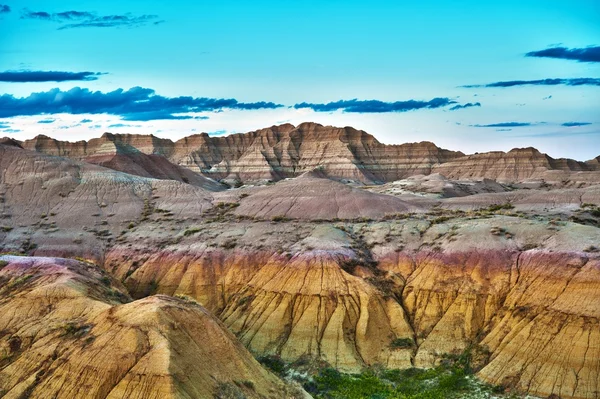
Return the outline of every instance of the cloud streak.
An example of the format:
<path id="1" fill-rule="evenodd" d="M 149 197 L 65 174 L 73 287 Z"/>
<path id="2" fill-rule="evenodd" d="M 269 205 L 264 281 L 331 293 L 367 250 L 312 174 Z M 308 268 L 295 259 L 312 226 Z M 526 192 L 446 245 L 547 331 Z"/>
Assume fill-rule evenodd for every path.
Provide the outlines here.
<path id="1" fill-rule="evenodd" d="M 432 108 L 438 108 L 447 106 L 452 104 L 456 104 L 457 102 L 448 98 L 435 98 L 429 101 L 420 101 L 414 100 L 391 102 L 385 102 L 377 100 L 360 100 L 356 99 L 350 100 L 342 100 L 335 102 L 331 102 L 323 104 L 315 103 L 300 103 L 293 106 L 296 109 L 311 109 L 316 112 L 331 112 L 339 110 L 351 113 L 377 113 L 404 112 L 421 109 Z"/>
<path id="2" fill-rule="evenodd" d="M 546 86 L 566 85 L 569 86 L 584 86 L 582 85 L 600 86 L 600 78 L 554 78 L 552 79 L 530 80 L 502 81 L 486 84 L 459 86 L 462 88 L 490 88 L 507 87 L 531 85 Z"/>
<path id="3" fill-rule="evenodd" d="M 110 92 L 91 91 L 85 88 L 76 87 L 67 91 L 62 91 L 57 88 L 45 92 L 33 93 L 27 97 L 19 98 L 6 94 L 0 96 L 0 118 L 20 116 L 64 113 L 77 114 L 104 114 L 117 115 L 128 121 L 144 121 L 160 119 L 189 119 L 194 117 L 185 115 L 175 115 L 177 114 L 220 110 L 224 108 L 242 110 L 273 109 L 283 106 L 270 102 L 243 103 L 233 99 L 199 98 L 186 96 L 174 97 L 166 97 L 155 94 L 154 90 L 148 88 L 134 87 L 128 90 L 120 89 Z"/>
<path id="4" fill-rule="evenodd" d="M 449 110 L 452 111 L 468 108 L 473 107 L 481 107 L 481 104 L 478 102 L 474 103 L 467 103 L 463 105 L 458 104 L 450 108 Z"/>
<path id="5" fill-rule="evenodd" d="M 575 48 L 571 49 L 564 47 L 554 47 L 543 50 L 533 51 L 526 54 L 526 57 L 551 58 L 558 59 L 572 60 L 580 62 L 600 62 L 600 46 L 591 46 L 584 48 Z"/>
<path id="6" fill-rule="evenodd" d="M 591 125 L 593 123 L 587 122 L 566 122 L 562 124 L 561 125 L 561 126 L 568 127 L 575 127 Z"/>
<path id="7" fill-rule="evenodd" d="M 43 11 L 34 12 L 26 10 L 21 14 L 21 19 L 29 19 L 46 21 L 64 24 L 57 29 L 60 30 L 78 28 L 90 28 L 127 27 L 131 28 L 144 26 L 150 24 L 157 25 L 165 21 L 159 20 L 159 16 L 149 14 L 136 16 L 129 13 L 118 15 L 108 15 L 100 16 L 95 13 L 86 11 L 68 11 L 56 13 L 50 13 Z"/>
<path id="8" fill-rule="evenodd" d="M 0 73 L 0 82 L 22 83 L 33 82 L 54 82 L 77 81 L 92 81 L 97 80 L 99 76 L 104 75 L 106 73 L 94 72 L 76 72 L 54 71 L 5 71 Z"/>
<path id="9" fill-rule="evenodd" d="M 503 123 L 498 123 L 482 125 L 480 124 L 470 125 L 468 125 L 472 127 L 487 128 L 506 128 L 521 127 L 532 126 L 535 124 L 524 122 L 501 122 Z"/>

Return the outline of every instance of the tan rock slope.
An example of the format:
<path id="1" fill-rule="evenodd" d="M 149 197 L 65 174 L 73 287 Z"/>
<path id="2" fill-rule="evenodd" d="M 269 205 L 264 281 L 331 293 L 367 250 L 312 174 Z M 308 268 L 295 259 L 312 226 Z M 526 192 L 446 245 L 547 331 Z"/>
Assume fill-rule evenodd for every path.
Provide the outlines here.
<path id="1" fill-rule="evenodd" d="M 103 273 L 95 266 L 72 260 L 49 258 L 10 257 L 0 257 L 3 263 L 0 273 L 0 395 L 4 398 L 189 398 L 222 397 L 227 392 L 250 398 L 275 398 L 292 397 L 293 393 L 276 377 L 263 369 L 225 327 L 197 303 L 165 296 L 155 296 L 131 302 L 120 284 Z"/>
<path id="2" fill-rule="evenodd" d="M 514 149 L 506 153 L 497 151 L 471 155 L 442 149 L 429 142 L 389 145 L 382 144 L 368 133 L 348 127 L 341 128 L 310 123 L 303 123 L 296 127 L 288 123 L 242 134 L 234 134 L 224 137 L 212 137 L 205 133 L 189 136 L 175 142 L 150 135 L 105 134 L 100 138 L 72 143 L 55 140 L 43 135 L 21 143 L 24 148 L 52 155 L 63 156 L 95 163 L 101 162 L 105 166 L 141 176 L 193 181 L 198 180 L 198 174 L 229 181 L 277 180 L 297 176 L 320 166 L 329 178 L 367 183 L 389 182 L 420 174 L 439 173 L 451 179 L 496 179 L 506 181 L 517 181 L 530 178 L 541 178 L 545 171 L 582 172 L 599 170 L 597 159 L 585 163 L 567 159 L 554 159 L 532 148 Z M 125 149 L 113 159 L 106 157 L 106 152 L 113 153 L 112 147 Z M 182 168 L 195 173 L 183 173 Z"/>

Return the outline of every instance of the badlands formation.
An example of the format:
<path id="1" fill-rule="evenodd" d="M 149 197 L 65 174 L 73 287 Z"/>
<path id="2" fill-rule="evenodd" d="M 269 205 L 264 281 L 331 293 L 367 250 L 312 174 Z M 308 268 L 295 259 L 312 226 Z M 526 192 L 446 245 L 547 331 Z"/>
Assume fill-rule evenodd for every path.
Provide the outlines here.
<path id="1" fill-rule="evenodd" d="M 469 155 L 441 149 L 430 143 L 383 145 L 366 132 L 307 123 L 299 126 L 284 125 L 227 137 L 191 136 L 175 142 L 148 136 L 106 134 L 88 142 L 67 143 L 41 136 L 22 142 L 6 139 L 0 143 L 0 253 L 0 329 L 0 395 L 8 398 L 43 397 L 200 397 L 297 398 L 309 396 L 299 386 L 266 370 L 252 358 L 276 357 L 291 365 L 321 364 L 346 372 L 358 372 L 367 367 L 398 369 L 434 367 L 448 354 L 474 353 L 476 377 L 505 391 L 555 398 L 598 399 L 600 392 L 600 173 L 598 159 L 586 162 L 552 158 L 532 148 Z"/>

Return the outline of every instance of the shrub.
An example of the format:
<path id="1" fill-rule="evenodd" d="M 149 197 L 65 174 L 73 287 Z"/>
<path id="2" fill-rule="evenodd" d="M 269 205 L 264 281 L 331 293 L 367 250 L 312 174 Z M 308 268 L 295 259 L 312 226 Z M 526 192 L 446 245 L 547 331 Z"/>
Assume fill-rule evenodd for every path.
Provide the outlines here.
<path id="1" fill-rule="evenodd" d="M 221 244 L 221 247 L 225 249 L 232 249 L 236 247 L 237 245 L 237 241 L 234 239 L 229 239 L 227 240 Z"/>
<path id="2" fill-rule="evenodd" d="M 191 228 L 184 231 L 184 236 L 186 236 L 186 237 L 197 233 L 201 231 L 203 229 L 199 228 Z"/>
<path id="3" fill-rule="evenodd" d="M 228 382 L 219 382 L 216 387 L 214 395 L 214 399 L 245 399 L 246 397 L 239 387 L 232 383 Z"/>
<path id="4" fill-rule="evenodd" d="M 77 338 L 82 336 L 86 334 L 91 328 L 91 326 L 86 324 L 81 324 L 73 322 L 70 322 L 62 326 L 62 328 L 65 336 L 68 336 Z"/>
<path id="5" fill-rule="evenodd" d="M 495 204 L 491 205 L 487 208 L 483 209 L 485 211 L 492 212 L 496 212 L 502 210 L 510 210 L 514 209 L 514 205 L 513 205 L 509 203 L 506 203 L 502 204 Z"/>
<path id="6" fill-rule="evenodd" d="M 9 232 L 13 230 L 13 228 L 9 226 L 2 226 L 0 229 L 1 231 L 5 232 Z"/>
<path id="7" fill-rule="evenodd" d="M 9 264 L 9 262 L 4 260 L 0 260 L 0 270 Z"/>
<path id="8" fill-rule="evenodd" d="M 100 280 L 100 281 L 103 285 L 110 286 L 111 284 L 111 279 L 107 276 L 103 276 Z"/>
<path id="9" fill-rule="evenodd" d="M 289 221 L 290 219 L 282 215 L 276 215 L 278 216 L 273 216 L 271 219 L 271 221 L 276 222 L 282 222 Z"/>
<path id="10" fill-rule="evenodd" d="M 285 372 L 286 366 L 283 360 L 279 356 L 275 355 L 267 355 L 259 358 L 258 357 L 258 361 L 264 366 L 275 373 L 281 375 Z"/>
<path id="11" fill-rule="evenodd" d="M 410 338 L 396 338 L 390 343 L 390 347 L 393 349 L 409 349 L 413 347 L 414 343 L 412 339 Z"/>

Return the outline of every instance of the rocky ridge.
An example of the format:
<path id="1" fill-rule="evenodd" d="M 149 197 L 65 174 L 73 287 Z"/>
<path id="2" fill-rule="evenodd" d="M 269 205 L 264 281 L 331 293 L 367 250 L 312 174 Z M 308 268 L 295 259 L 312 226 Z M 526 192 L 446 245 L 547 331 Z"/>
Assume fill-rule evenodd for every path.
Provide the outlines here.
<path id="1" fill-rule="evenodd" d="M 106 133 L 100 138 L 72 143 L 41 136 L 22 142 L 23 148 L 40 152 L 95 163 L 101 162 L 106 166 L 147 177 L 174 178 L 181 181 L 190 180 L 191 173 L 184 176 L 182 169 L 217 179 L 224 179 L 230 183 L 263 180 L 275 181 L 297 176 L 318 167 L 330 178 L 366 183 L 385 183 L 420 174 L 439 173 L 451 179 L 481 179 L 485 178 L 512 181 L 541 177 L 546 171 L 586 172 L 598 170 L 598 161 L 579 162 L 569 159 L 554 159 L 532 148 L 516 149 L 507 152 L 492 152 L 470 155 L 442 149 L 429 142 L 411 143 L 399 145 L 385 145 L 366 132 L 347 127 L 341 128 L 310 123 L 304 123 L 297 126 L 285 124 L 251 132 L 220 137 L 212 137 L 205 133 L 189 136 L 175 142 L 149 135 L 114 134 Z M 153 168 L 139 168 L 136 164 L 159 164 Z M 107 152 L 118 157 L 113 160 L 106 157 Z M 118 158 L 129 158 L 130 162 L 119 161 Z"/>

